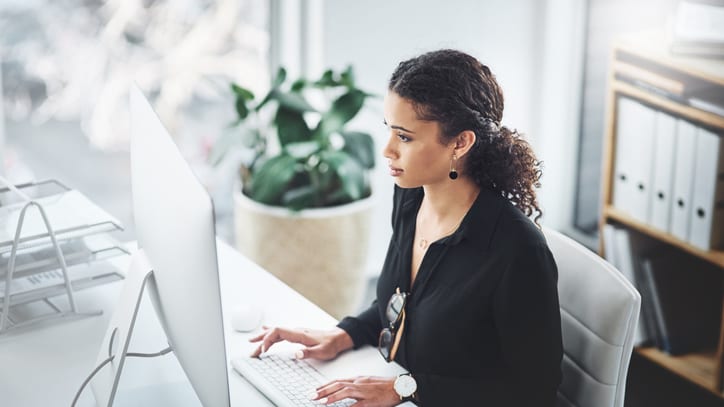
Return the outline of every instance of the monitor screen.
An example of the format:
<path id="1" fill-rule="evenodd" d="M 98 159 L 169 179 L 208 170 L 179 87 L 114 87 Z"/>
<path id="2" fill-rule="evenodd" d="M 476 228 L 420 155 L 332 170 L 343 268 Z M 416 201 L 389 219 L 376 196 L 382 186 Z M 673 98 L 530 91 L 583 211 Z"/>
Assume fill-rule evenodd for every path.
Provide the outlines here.
<path id="1" fill-rule="evenodd" d="M 113 329 L 130 338 L 135 312 L 127 309 L 138 303 L 145 286 L 174 353 L 202 404 L 208 406 L 229 406 L 228 367 L 225 348 L 216 247 L 213 204 L 207 192 L 194 175 L 165 128 L 140 90 L 133 85 L 130 94 L 131 147 L 131 172 L 134 218 L 140 251 L 136 256 L 143 256 L 143 262 L 136 258 L 129 273 L 137 273 L 140 263 L 153 270 L 147 277 L 128 276 L 119 308 L 115 310 L 103 347 L 119 347 L 113 341 Z M 93 389 L 98 405 L 112 404 L 117 386 L 117 377 L 112 385 L 110 377 L 122 370 L 122 358 L 116 358 L 111 369 L 94 380 Z M 123 339 L 121 348 L 112 352 L 117 355 L 127 349 L 127 340 Z M 102 349 L 99 358 L 107 357 L 108 351 Z"/>

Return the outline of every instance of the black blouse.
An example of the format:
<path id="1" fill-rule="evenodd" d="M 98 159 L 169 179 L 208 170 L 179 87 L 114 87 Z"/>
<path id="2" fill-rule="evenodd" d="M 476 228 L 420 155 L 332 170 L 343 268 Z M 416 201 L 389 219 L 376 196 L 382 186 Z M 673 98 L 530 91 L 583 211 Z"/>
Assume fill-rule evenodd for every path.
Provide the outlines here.
<path id="1" fill-rule="evenodd" d="M 498 194 L 483 188 L 455 233 L 431 244 L 423 258 L 414 285 L 410 287 L 412 247 L 415 232 L 416 216 L 424 194 L 423 188 L 403 189 L 395 186 L 392 220 L 393 234 L 377 288 L 377 298 L 369 308 L 356 317 L 347 317 L 337 325 L 351 335 L 355 348 L 366 344 L 377 346 L 379 333 L 388 323 L 385 314 L 387 302 L 397 287 L 408 294 L 405 328 L 395 360 L 409 371 L 418 383 L 418 406 L 554 406 L 561 375 L 562 342 L 557 286 L 557 267 L 541 231 L 518 209 Z"/>

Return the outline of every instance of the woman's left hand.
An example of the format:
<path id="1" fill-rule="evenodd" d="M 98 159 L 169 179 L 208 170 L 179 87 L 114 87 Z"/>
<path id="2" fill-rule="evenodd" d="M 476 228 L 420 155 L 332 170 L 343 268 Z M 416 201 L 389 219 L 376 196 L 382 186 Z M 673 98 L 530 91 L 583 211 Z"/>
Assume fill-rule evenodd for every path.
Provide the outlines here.
<path id="1" fill-rule="evenodd" d="M 395 378 L 371 377 L 358 377 L 345 380 L 336 380 L 317 388 L 317 396 L 312 399 L 327 404 L 348 398 L 358 400 L 353 406 L 360 407 L 385 407 L 394 406 L 400 403 L 400 398 L 394 389 Z"/>

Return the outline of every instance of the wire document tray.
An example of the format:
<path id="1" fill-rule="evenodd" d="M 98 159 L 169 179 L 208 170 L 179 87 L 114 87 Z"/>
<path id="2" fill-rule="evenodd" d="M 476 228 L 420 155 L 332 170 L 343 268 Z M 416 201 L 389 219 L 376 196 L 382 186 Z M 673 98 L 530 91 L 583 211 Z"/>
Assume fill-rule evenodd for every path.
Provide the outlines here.
<path id="1" fill-rule="evenodd" d="M 109 259 L 130 253 L 107 233 L 123 229 L 119 221 L 93 203 L 81 193 L 53 180 L 15 185 L 0 177 L 0 335 L 17 328 L 31 326 L 43 321 L 58 319 L 70 319 L 99 314 L 101 311 L 79 312 L 73 294 L 79 290 L 122 279 L 122 275 Z M 38 304 L 44 305 L 45 312 L 37 312 Z M 55 304 L 54 300 L 61 302 L 66 305 Z"/>

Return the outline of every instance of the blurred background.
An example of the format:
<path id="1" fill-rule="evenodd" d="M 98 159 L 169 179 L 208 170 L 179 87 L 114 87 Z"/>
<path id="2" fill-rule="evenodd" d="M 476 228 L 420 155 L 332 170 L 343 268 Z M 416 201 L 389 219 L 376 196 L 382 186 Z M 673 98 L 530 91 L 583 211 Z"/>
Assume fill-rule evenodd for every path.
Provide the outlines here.
<path id="1" fill-rule="evenodd" d="M 668 26 L 676 8 L 676 0 L 599 1 L 531 0 L 501 1 L 403 1 L 389 2 L 245 0 L 241 1 L 79 1 L 3 0 L 0 4 L 0 53 L 3 89 L 4 135 L 0 140 L 3 173 L 12 181 L 55 177 L 84 192 L 122 220 L 131 230 L 128 165 L 127 87 L 134 79 L 154 101 L 153 105 L 213 194 L 216 202 L 221 236 L 232 239 L 228 218 L 231 209 L 229 187 L 235 165 L 208 166 L 206 158 L 212 145 L 236 117 L 228 84 L 233 81 L 261 93 L 268 89 L 273 70 L 283 64 L 292 76 L 318 77 L 327 68 L 341 69 L 352 63 L 360 87 L 382 96 L 385 92 L 387 78 L 399 61 L 435 48 L 450 47 L 468 51 L 493 69 L 507 96 L 503 123 L 526 134 L 545 164 L 540 195 L 544 211 L 543 223 L 574 236 L 590 247 L 596 247 L 600 194 L 600 176 L 606 78 L 611 42 L 619 33 Z M 391 183 L 382 164 L 377 166 L 373 182 L 379 195 L 379 244 L 371 246 L 372 257 L 383 256 Z M 356 119 L 376 138 L 379 156 L 386 135 L 381 125 L 381 97 Z"/>
<path id="2" fill-rule="evenodd" d="M 125 223 L 124 239 L 133 240 L 128 149 L 127 89 L 134 80 L 146 94 L 215 201 L 219 237 L 233 244 L 232 192 L 237 176 L 238 160 L 232 155 L 217 165 L 210 165 L 209 155 L 217 139 L 236 130 L 229 125 L 236 119 L 231 81 L 263 95 L 268 89 L 275 69 L 283 65 L 291 77 L 319 78 L 327 68 L 338 70 L 352 64 L 359 88 L 384 96 L 389 75 L 400 61 L 437 48 L 457 48 L 475 56 L 494 71 L 505 93 L 504 124 L 525 134 L 545 165 L 539 198 L 544 212 L 543 224 L 569 235 L 595 251 L 598 247 L 601 206 L 601 175 L 606 108 L 606 90 L 612 42 L 617 36 L 644 30 L 671 31 L 679 0 L 408 0 L 390 1 L 314 0 L 0 0 L 0 173 L 14 183 L 53 177 L 82 192 Z M 392 186 L 381 151 L 387 136 L 382 121 L 382 98 L 376 98 L 354 121 L 355 127 L 364 129 L 375 137 L 378 163 L 371 177 L 375 205 L 366 273 L 373 285 L 388 244 Z M 649 367 L 634 357 L 631 369 L 645 369 L 629 380 L 643 380 L 632 386 L 631 405 L 663 405 L 675 399 L 662 397 L 662 404 L 635 403 L 636 389 L 678 380 L 672 373 Z M 684 389 L 687 404 L 700 388 L 679 379 L 677 391 Z M 720 405 L 720 399 L 705 391 L 699 405 Z"/>

